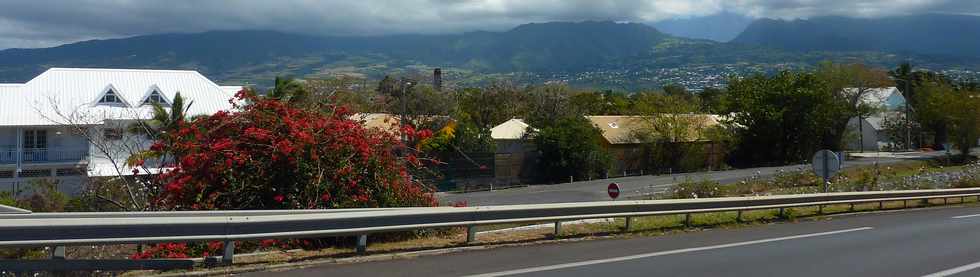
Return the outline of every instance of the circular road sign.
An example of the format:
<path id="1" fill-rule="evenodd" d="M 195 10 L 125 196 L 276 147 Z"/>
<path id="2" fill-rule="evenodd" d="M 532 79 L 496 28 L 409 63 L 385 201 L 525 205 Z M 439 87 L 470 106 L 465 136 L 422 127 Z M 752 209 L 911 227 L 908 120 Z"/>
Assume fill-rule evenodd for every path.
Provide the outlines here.
<path id="1" fill-rule="evenodd" d="M 840 170 L 841 166 L 840 160 L 837 154 L 829 150 L 820 150 L 813 156 L 812 165 L 814 171 L 816 175 L 821 177 L 825 180 L 829 180 L 833 176 Z"/>
<path id="2" fill-rule="evenodd" d="M 617 199 L 620 194 L 620 189 L 618 184 L 616 183 L 610 183 L 607 188 L 608 195 L 613 199 Z"/>

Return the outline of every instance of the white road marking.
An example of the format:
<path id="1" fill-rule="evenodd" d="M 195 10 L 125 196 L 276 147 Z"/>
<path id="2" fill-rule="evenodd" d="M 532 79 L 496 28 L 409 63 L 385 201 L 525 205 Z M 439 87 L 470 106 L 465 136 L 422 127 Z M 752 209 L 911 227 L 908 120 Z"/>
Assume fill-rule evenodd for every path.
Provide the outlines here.
<path id="1" fill-rule="evenodd" d="M 863 227 L 858 228 L 791 236 L 774 238 L 733 243 L 709 246 L 681 249 L 626 256 L 612 258 L 592 260 L 577 262 L 519 269 L 472 275 L 468 277 L 487 277 L 504 276 L 522 274 L 584 266 L 625 261 L 660 256 L 693 252 L 735 247 L 781 241 L 839 234 L 874 229 L 871 227 Z"/>
<path id="2" fill-rule="evenodd" d="M 951 217 L 954 219 L 970 218 L 973 217 L 980 217 L 980 214 L 974 214 L 970 215 L 964 215 Z"/>
<path id="3" fill-rule="evenodd" d="M 938 272 L 923 276 L 924 277 L 942 277 L 949 276 L 979 268 L 980 268 L 980 261 L 975 263 L 969 264 L 954 268 Z"/>

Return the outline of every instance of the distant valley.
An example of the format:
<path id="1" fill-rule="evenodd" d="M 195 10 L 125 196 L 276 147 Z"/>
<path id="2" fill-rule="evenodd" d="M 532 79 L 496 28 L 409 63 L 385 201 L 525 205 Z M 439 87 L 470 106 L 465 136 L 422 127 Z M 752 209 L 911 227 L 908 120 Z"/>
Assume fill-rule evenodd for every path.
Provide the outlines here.
<path id="1" fill-rule="evenodd" d="M 49 67 L 95 67 L 193 69 L 223 83 L 268 85 L 277 74 L 313 78 L 347 75 L 377 79 L 387 74 L 422 74 L 437 66 L 443 68 L 449 81 L 459 86 L 478 85 L 499 77 L 523 83 L 564 82 L 575 85 L 619 90 L 656 87 L 671 83 L 697 88 L 722 84 L 727 76 L 809 67 L 821 61 L 858 62 L 889 68 L 907 59 L 924 68 L 939 70 L 964 78 L 974 78 L 980 65 L 980 19 L 970 16 L 924 15 L 876 19 L 818 18 L 802 21 L 756 20 L 730 43 L 668 35 L 644 24 L 604 22 L 559 22 L 526 24 L 504 32 L 474 32 L 446 35 L 397 35 L 366 37 L 322 37 L 266 31 L 215 31 L 202 33 L 150 35 L 119 39 L 85 41 L 49 48 L 0 50 L 0 82 L 24 82 Z"/>

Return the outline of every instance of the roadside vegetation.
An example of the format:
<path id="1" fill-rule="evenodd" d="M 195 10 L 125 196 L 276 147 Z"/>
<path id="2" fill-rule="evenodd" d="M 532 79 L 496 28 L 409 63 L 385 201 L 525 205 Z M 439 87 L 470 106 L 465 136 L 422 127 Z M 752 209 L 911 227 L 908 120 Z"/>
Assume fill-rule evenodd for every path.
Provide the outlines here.
<path id="1" fill-rule="evenodd" d="M 151 149 L 135 154 L 125 162 L 136 168 L 151 163 L 171 168 L 162 174 L 94 180 L 81 195 L 71 198 L 57 191 L 55 184 L 40 182 L 32 186 L 32 192 L 0 194 L 0 203 L 40 211 L 156 211 L 242 209 L 314 209 L 425 206 L 437 205 L 433 194 L 448 165 L 466 165 L 479 175 L 488 173 L 486 166 L 494 161 L 472 159 L 480 153 L 494 153 L 496 145 L 489 137 L 490 127 L 512 118 L 521 118 L 534 127 L 525 139 L 536 146 L 539 182 L 605 177 L 614 159 L 600 141 L 602 132 L 583 119 L 583 115 L 634 115 L 650 118 L 634 136 L 644 145 L 649 172 L 684 172 L 709 168 L 705 151 L 682 143 L 690 127 L 703 139 L 717 143 L 728 166 L 743 167 L 805 162 L 817 149 L 843 150 L 847 120 L 875 111 L 857 101 L 871 88 L 896 85 L 909 95 L 914 114 L 906 115 L 916 123 L 913 144 L 895 147 L 938 146 L 951 141 L 961 151 L 951 166 L 929 161 L 849 169 L 832 180 L 831 192 L 973 187 L 980 186 L 980 163 L 972 162 L 968 151 L 980 134 L 980 113 L 976 113 L 978 85 L 957 82 L 903 65 L 891 72 L 862 66 L 826 63 L 814 69 L 731 78 L 729 86 L 695 93 L 673 84 L 658 90 L 628 92 L 579 90 L 559 84 L 520 87 L 506 82 L 493 82 L 483 87 L 439 89 L 417 83 L 418 78 L 386 78 L 372 88 L 352 79 L 294 81 L 283 77 L 265 94 L 247 88 L 231 99 L 237 110 L 185 119 L 180 110 L 157 109 L 156 122 L 133 129 L 155 139 Z M 694 198 L 809 193 L 820 192 L 823 183 L 806 168 L 766 178 L 759 176 L 726 186 L 711 181 L 687 180 L 663 198 Z M 203 242 L 91 248 L 71 247 L 69 257 L 120 256 L 134 259 L 203 257 L 217 255 L 221 242 Z M 417 244 L 438 247 L 459 244 L 460 229 L 450 228 L 420 232 L 407 232 L 372 237 L 372 243 L 403 250 Z M 350 247 L 352 238 L 277 240 L 236 242 L 236 252 L 339 249 Z M 660 232 L 688 226 L 726 225 L 734 221 L 734 213 L 697 214 L 688 222 L 675 216 L 644 217 L 635 223 L 638 229 Z M 709 127 L 667 114 L 722 114 L 722 125 Z M 384 126 L 367 129 L 355 114 L 382 113 L 397 115 Z M 565 230 L 576 234 L 611 233 L 615 224 L 585 224 Z M 742 220 L 767 222 L 777 220 L 772 211 L 742 212 Z M 41 258 L 42 248 L 0 252 L 0 257 Z M 809 208 L 787 209 L 782 217 L 790 219 L 815 213 Z M 500 235 L 500 241 L 533 240 L 541 238 L 519 233 Z M 903 125 L 887 130 L 894 142 L 906 142 Z M 852 208 L 830 205 L 823 212 L 847 211 Z M 954 113 L 941 113 L 945 104 L 958 105 Z"/>
<path id="2" fill-rule="evenodd" d="M 972 162 L 956 165 L 949 165 L 939 160 L 909 161 L 886 165 L 878 165 L 849 168 L 844 170 L 833 178 L 828 188 L 829 192 L 883 191 L 898 190 L 959 188 L 980 187 L 980 162 Z M 823 192 L 823 180 L 814 174 L 810 168 L 802 166 L 796 170 L 781 171 L 771 177 L 754 176 L 733 184 L 722 184 L 709 180 L 686 180 L 678 185 L 668 194 L 656 197 L 673 199 L 752 196 L 817 193 Z"/>

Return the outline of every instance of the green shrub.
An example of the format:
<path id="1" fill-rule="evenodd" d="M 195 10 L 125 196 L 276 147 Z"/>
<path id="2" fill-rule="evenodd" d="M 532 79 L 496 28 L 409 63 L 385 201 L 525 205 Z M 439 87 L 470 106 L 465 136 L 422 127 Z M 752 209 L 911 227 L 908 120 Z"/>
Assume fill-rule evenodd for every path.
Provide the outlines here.
<path id="1" fill-rule="evenodd" d="M 4 191 L 5 192 L 0 192 L 0 205 L 4 205 L 13 207 L 17 206 L 17 202 L 16 200 L 10 192 Z"/>

